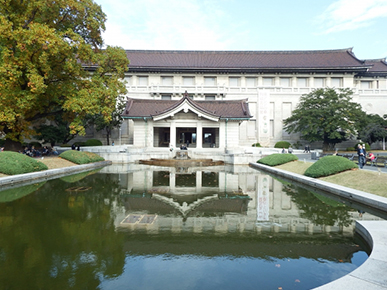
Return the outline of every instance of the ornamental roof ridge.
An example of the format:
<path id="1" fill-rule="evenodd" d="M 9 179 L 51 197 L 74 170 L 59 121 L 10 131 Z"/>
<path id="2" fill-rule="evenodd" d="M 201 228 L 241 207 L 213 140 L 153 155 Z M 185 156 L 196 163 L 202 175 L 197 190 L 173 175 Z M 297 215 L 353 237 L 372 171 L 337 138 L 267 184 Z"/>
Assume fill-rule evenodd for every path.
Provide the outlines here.
<path id="1" fill-rule="evenodd" d="M 153 53 L 223 53 L 242 54 L 244 53 L 249 54 L 264 53 L 277 54 L 288 54 L 293 53 L 297 54 L 314 53 L 344 52 L 353 53 L 353 47 L 348 48 L 337 49 L 303 50 L 169 50 L 135 49 L 125 49 L 125 52 L 130 52 Z"/>

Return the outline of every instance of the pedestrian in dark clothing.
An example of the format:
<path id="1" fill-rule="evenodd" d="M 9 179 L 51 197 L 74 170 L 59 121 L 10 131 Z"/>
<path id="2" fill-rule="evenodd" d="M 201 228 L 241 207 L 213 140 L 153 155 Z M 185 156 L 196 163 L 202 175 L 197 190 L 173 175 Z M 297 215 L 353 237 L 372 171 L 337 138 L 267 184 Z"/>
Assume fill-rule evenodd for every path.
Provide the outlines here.
<path id="1" fill-rule="evenodd" d="M 359 168 L 362 169 L 364 167 L 366 159 L 366 152 L 364 148 L 363 150 L 363 146 L 359 144 L 358 147 L 357 152 L 358 156 L 358 160 Z"/>

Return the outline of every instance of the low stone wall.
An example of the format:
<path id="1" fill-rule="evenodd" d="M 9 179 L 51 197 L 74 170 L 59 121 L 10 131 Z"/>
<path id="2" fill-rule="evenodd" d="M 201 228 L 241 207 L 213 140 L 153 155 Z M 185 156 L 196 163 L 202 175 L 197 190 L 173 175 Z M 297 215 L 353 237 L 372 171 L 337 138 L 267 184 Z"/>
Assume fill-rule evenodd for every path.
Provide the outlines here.
<path id="1" fill-rule="evenodd" d="M 4 177 L 0 178 L 0 188 L 2 189 L 19 184 L 26 185 L 37 182 L 44 181 L 61 177 L 95 169 L 101 168 L 112 164 L 112 161 L 103 161 L 99 162 L 81 165 L 77 165 L 68 167 L 53 169 L 35 172 L 16 175 Z"/>

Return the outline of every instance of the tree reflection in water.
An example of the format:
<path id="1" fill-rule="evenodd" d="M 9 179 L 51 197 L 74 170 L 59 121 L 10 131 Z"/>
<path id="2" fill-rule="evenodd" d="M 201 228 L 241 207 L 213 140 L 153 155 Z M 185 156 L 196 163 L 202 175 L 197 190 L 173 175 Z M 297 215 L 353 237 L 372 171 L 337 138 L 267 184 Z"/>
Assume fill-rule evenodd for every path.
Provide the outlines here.
<path id="1" fill-rule="evenodd" d="M 100 282 L 101 277 L 112 278 L 122 274 L 125 261 L 125 254 L 123 250 L 124 239 L 123 234 L 115 231 L 113 206 L 118 197 L 118 181 L 111 175 L 97 175 L 76 183 L 78 187 L 91 188 L 86 191 L 65 191 L 75 185 L 71 183 L 67 183 L 59 179 L 48 182 L 36 192 L 22 198 L 14 202 L 0 203 L 0 285 L 0 289 L 97 289 Z"/>
<path id="2" fill-rule="evenodd" d="M 235 289 L 236 285 L 244 289 L 255 289 L 257 284 L 269 289 L 294 285 L 295 278 L 301 280 L 305 290 L 315 287 L 344 275 L 359 266 L 352 261 L 353 256 L 362 251 L 354 242 L 353 237 L 344 235 L 340 231 L 308 233 L 286 230 L 288 220 L 298 219 L 302 229 L 302 222 L 316 225 L 347 226 L 353 222 L 350 216 L 350 208 L 330 201 L 295 186 L 278 184 L 278 188 L 269 194 L 277 195 L 272 201 L 276 200 L 285 193 L 291 197 L 292 218 L 287 219 L 287 213 L 282 214 L 283 228 L 277 232 L 271 228 L 266 229 L 257 222 L 257 188 L 259 184 L 255 170 L 250 177 L 249 190 L 244 190 L 247 178 L 227 172 L 219 178 L 218 173 L 204 172 L 194 177 L 183 173 L 177 181 L 171 180 L 178 190 L 185 193 L 176 195 L 170 188 L 169 171 L 156 171 L 146 176 L 153 178 L 153 182 L 144 178 L 114 174 L 80 175 L 49 181 L 36 191 L 26 195 L 27 190 L 16 190 L 18 199 L 4 198 L 0 205 L 0 289 L 114 289 L 115 282 L 136 289 L 148 288 L 153 289 L 177 289 L 186 280 L 195 281 L 195 286 L 188 289 Z M 125 228 L 117 225 L 126 217 L 130 220 L 130 216 L 153 217 L 152 224 L 130 224 Z M 202 190 L 189 194 L 190 187 L 195 185 L 198 179 Z M 174 267 L 173 275 L 169 276 L 168 267 Z M 229 188 L 229 181 L 237 181 L 234 187 Z M 308 272 L 312 268 L 316 268 L 317 275 Z M 215 280 L 207 277 L 217 277 L 217 285 L 212 284 Z M 266 275 L 255 275 L 261 271 Z"/>
<path id="3" fill-rule="evenodd" d="M 310 192 L 310 191 L 292 184 L 286 183 L 282 189 L 289 195 L 300 211 L 300 216 L 311 221 L 314 225 L 329 226 L 337 225 L 346 227 L 352 224 L 353 220 L 350 214 L 351 208 L 319 194 Z"/>

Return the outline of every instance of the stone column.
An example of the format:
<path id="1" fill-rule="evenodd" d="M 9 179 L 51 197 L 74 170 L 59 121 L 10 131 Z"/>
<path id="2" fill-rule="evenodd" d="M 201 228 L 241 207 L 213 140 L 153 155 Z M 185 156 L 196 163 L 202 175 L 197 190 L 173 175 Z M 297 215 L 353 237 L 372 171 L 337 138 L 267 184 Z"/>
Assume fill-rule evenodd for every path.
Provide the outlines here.
<path id="1" fill-rule="evenodd" d="M 203 144 L 203 130 L 201 121 L 199 120 L 198 124 L 197 125 L 197 130 L 196 134 L 197 132 L 196 143 L 196 148 L 201 149 Z"/>
<path id="2" fill-rule="evenodd" d="M 170 128 L 170 142 L 173 146 L 173 148 L 176 148 L 176 124 L 174 120 L 172 120 Z"/>

